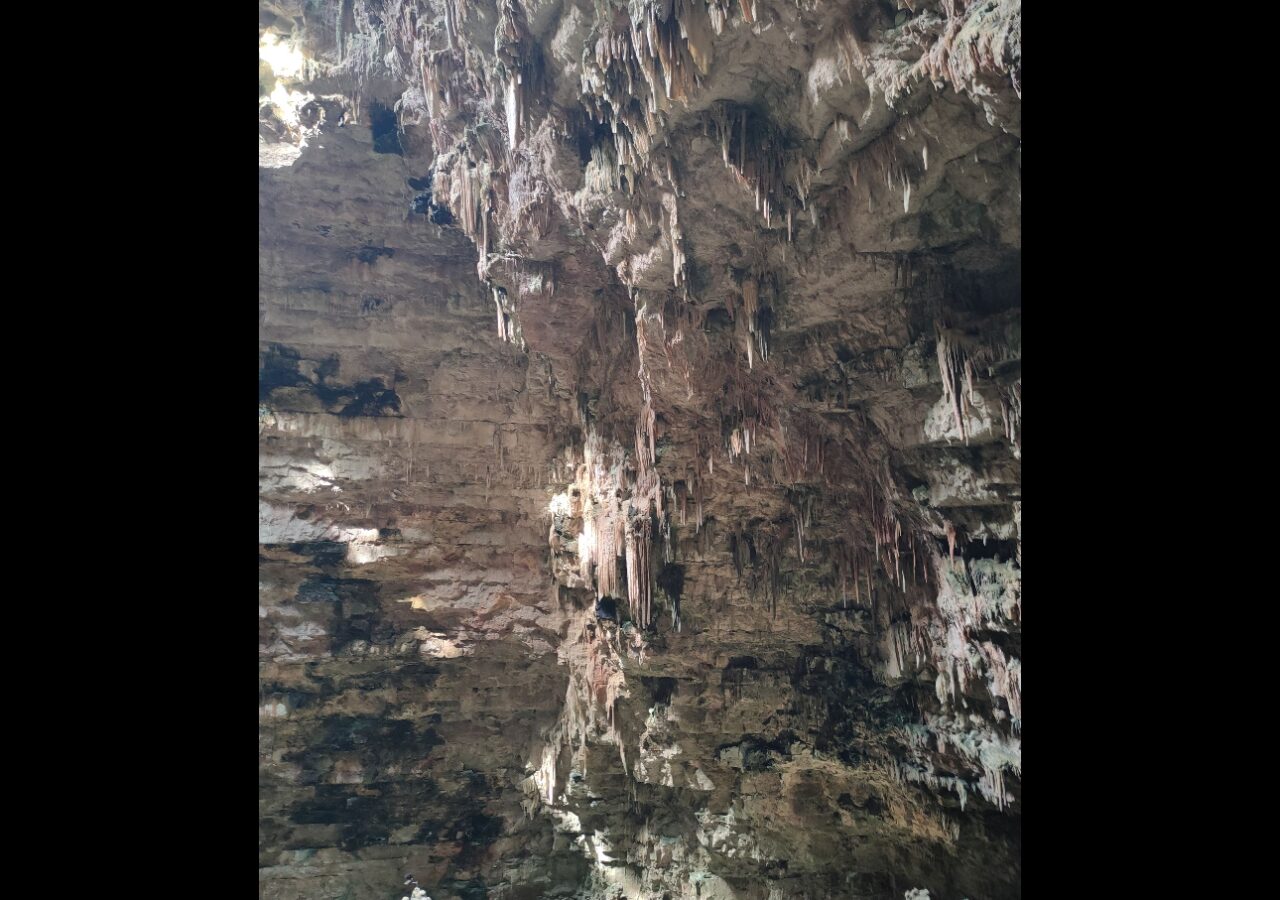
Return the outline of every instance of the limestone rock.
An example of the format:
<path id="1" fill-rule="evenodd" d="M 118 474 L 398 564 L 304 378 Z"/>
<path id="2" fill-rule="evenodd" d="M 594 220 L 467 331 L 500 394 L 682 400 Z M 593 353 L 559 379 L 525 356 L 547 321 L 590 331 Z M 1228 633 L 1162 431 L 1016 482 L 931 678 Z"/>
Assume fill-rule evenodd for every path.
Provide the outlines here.
<path id="1" fill-rule="evenodd" d="M 350 0 L 336 4 L 260 3 L 259 592 L 260 896 L 384 900 L 415 890 L 437 898 L 1020 897 L 1021 731 L 1020 2 L 748 0 L 500 0 Z"/>

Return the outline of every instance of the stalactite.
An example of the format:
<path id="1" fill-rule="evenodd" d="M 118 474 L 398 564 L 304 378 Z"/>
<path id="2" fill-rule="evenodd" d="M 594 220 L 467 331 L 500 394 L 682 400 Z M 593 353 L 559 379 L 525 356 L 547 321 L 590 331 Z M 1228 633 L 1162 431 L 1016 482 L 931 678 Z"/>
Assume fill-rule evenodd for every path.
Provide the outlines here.
<path id="1" fill-rule="evenodd" d="M 1020 449 L 1021 407 L 1021 382 L 1020 378 L 1008 387 L 1001 387 L 998 391 L 1005 437 L 1015 447 Z"/>
<path id="2" fill-rule="evenodd" d="M 752 192 L 754 207 L 764 221 L 766 228 L 772 228 L 773 213 L 781 209 L 786 209 L 789 242 L 794 228 L 792 204 L 786 194 L 785 171 L 790 168 L 797 173 L 794 177 L 798 196 L 807 196 L 809 173 L 807 158 L 787 148 L 787 141 L 779 130 L 767 121 L 755 126 L 747 109 L 735 110 L 728 104 L 720 102 L 708 115 L 721 146 L 722 160 L 738 182 Z M 753 123 L 753 131 L 749 130 L 749 123 Z M 736 142 L 736 154 L 732 151 Z"/>
<path id="3" fill-rule="evenodd" d="M 772 415 L 738 408 L 735 419 L 688 457 L 664 441 L 664 468 L 684 477 L 665 489 L 657 473 L 655 403 L 669 402 L 669 394 L 651 390 L 647 365 L 662 373 L 654 322 L 635 316 L 643 403 L 635 417 L 634 449 L 605 448 L 583 406 L 574 407 L 587 434 L 577 475 L 583 526 L 577 542 L 579 574 L 601 597 L 621 598 L 622 560 L 632 618 L 643 630 L 653 622 L 655 527 L 662 535 L 662 561 L 671 564 L 681 546 L 672 541 L 673 518 L 702 532 L 705 477 L 714 480 L 714 458 L 722 445 L 730 462 L 743 464 L 743 480 L 795 484 L 818 477 L 846 477 L 863 464 L 831 428 L 832 441 L 794 409 Z M 670 242 L 673 286 L 689 285 L 686 250 L 677 201 L 680 195 L 672 160 L 651 157 L 677 103 L 689 100 L 712 65 L 713 40 L 737 14 L 730 0 L 701 3 L 667 0 L 633 8 L 629 26 L 621 17 L 602 24 L 583 64 L 582 85 L 588 120 L 607 125 L 612 137 L 592 144 L 585 178 L 589 191 L 601 194 L 622 190 L 633 198 L 621 214 L 633 239 L 651 225 Z M 897 671 L 906 672 L 913 650 L 919 668 L 922 632 L 911 632 L 911 601 L 919 606 L 922 592 L 908 593 L 906 553 L 910 552 L 911 583 L 920 564 L 927 584 L 933 553 L 917 562 L 914 527 L 888 483 L 875 474 L 853 503 L 857 523 L 831 552 L 843 606 L 852 580 L 854 600 L 889 610 L 873 627 L 889 622 L 888 652 Z M 437 194 L 456 211 L 460 227 L 479 244 L 481 274 L 487 274 L 492 247 L 494 272 L 503 271 L 504 234 L 490 235 L 490 225 L 510 227 L 502 161 L 486 155 L 486 131 L 500 138 L 504 106 L 509 149 L 534 141 L 532 113 L 524 107 L 538 96 L 524 79 L 524 60 L 503 59 L 486 98 L 493 120 L 446 149 L 450 123 L 430 123 L 438 152 Z M 724 164 L 751 195 L 767 228 L 775 215 L 785 220 L 787 244 L 797 241 L 796 203 L 818 228 L 818 213 L 809 159 L 787 150 L 783 135 L 757 113 L 718 103 L 703 123 L 714 125 Z M 811 569 L 823 559 L 825 533 L 812 529 L 812 496 L 762 524 L 739 526 L 730 547 L 739 576 L 751 565 L 753 592 L 764 593 L 775 616 L 782 582 L 782 555 L 794 527 L 798 563 Z M 914 181 L 922 184 L 913 150 L 928 171 L 930 147 L 917 141 L 896 157 L 893 146 L 873 145 L 848 162 L 851 217 L 855 190 L 878 191 L 902 187 L 904 212 L 910 212 Z M 431 119 L 447 117 L 463 99 L 457 80 L 467 73 L 456 0 L 445 0 L 447 50 L 423 54 L 418 66 Z M 741 281 L 741 297 L 726 300 L 730 319 L 746 333 L 748 370 L 770 353 L 763 314 L 777 298 L 778 284 L 756 260 Z M 944 390 L 967 442 L 967 407 L 975 402 L 982 371 L 970 349 L 940 333 L 938 351 Z M 984 673 L 1020 723 L 1020 667 L 990 661 Z M 1020 430 L 1020 383 L 998 387 L 1006 438 L 1016 445 Z M 499 338 L 513 342 L 518 326 L 512 298 L 492 287 Z M 964 680 L 980 676 L 962 666 L 938 674 L 937 691 L 949 703 L 963 697 Z M 500 4 L 500 42 L 514 54 L 526 36 L 515 24 L 517 3 Z M 836 48 L 850 67 L 861 65 L 862 49 L 851 29 L 840 29 Z M 621 413 L 593 383 L 589 389 L 615 435 Z M 616 686 L 608 681 L 601 714 L 615 734 Z M 911 287 L 910 259 L 895 257 L 894 286 Z M 1004 798 L 1003 769 L 990 767 L 986 793 Z M 733 352 L 732 366 L 747 385 L 769 379 L 740 370 L 740 344 Z M 752 0 L 738 0 L 744 23 L 757 21 Z M 956 527 L 946 523 L 951 565 L 955 565 Z M 555 756 L 551 757 L 549 803 L 556 792 Z M 847 140 L 850 123 L 837 119 L 833 129 Z M 612 352 L 607 334 L 596 337 L 599 351 Z M 680 630 L 680 609 L 672 598 L 673 624 Z M 666 353 L 687 331 L 666 342 L 661 349 Z M 966 802 L 964 782 L 957 780 L 961 806 Z M 507 469 L 500 441 L 498 470 Z M 957 4 L 947 0 L 943 8 L 952 17 Z M 667 191 L 659 168 L 665 162 Z M 747 393 L 739 384 L 737 402 Z"/>
<path id="4" fill-rule="evenodd" d="M 948 332 L 939 329 L 937 340 L 937 352 L 939 367 L 943 382 L 944 395 L 951 404 L 957 426 L 963 439 L 967 444 L 968 438 L 964 405 L 964 397 L 960 389 L 959 381 L 964 368 L 964 359 L 962 351 L 951 339 Z"/>
<path id="5" fill-rule="evenodd" d="M 647 628 L 652 620 L 652 590 L 653 576 L 651 560 L 652 528 L 650 516 L 647 510 L 637 519 L 627 518 L 626 557 L 628 580 L 628 597 L 632 616 L 640 628 Z"/>
<path id="6" fill-rule="evenodd" d="M 508 75 L 505 99 L 505 109 L 507 118 L 509 141 L 512 148 L 516 147 L 520 144 L 522 137 L 521 124 L 523 120 L 523 93 L 521 89 L 521 76 L 517 73 Z"/>
<path id="7" fill-rule="evenodd" d="M 335 36 L 337 62 L 340 67 L 343 62 L 343 21 L 346 8 L 347 0 L 338 0 L 337 9 Z"/>

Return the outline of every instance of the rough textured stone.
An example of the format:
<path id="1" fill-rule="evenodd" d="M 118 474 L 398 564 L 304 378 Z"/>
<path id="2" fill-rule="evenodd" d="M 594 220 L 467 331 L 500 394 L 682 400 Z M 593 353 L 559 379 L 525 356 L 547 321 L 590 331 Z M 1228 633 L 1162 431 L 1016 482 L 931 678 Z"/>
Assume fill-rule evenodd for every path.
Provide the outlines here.
<path id="1" fill-rule="evenodd" d="M 344 0 L 334 4 L 260 3 L 260 895 L 270 898 L 396 898 L 410 872 L 432 897 L 887 898 L 926 888 L 932 897 L 1019 897 L 1021 784 L 1020 3 L 697 1 L 660 2 Z"/>

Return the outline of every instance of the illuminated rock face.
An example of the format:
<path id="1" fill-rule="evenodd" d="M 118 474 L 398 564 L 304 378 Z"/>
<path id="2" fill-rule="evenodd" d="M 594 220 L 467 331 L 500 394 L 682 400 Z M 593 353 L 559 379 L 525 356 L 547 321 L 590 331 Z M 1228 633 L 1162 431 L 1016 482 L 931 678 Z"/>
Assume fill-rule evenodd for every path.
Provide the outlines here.
<path id="1" fill-rule="evenodd" d="M 411 894 L 406 872 L 433 898 L 638 897 L 648 898 L 1007 897 L 1020 896 L 1021 731 L 1020 534 L 1020 5 L 759 0 L 606 3 L 347 0 L 330 4 L 260 3 L 260 893 L 266 898 L 382 900 Z"/>

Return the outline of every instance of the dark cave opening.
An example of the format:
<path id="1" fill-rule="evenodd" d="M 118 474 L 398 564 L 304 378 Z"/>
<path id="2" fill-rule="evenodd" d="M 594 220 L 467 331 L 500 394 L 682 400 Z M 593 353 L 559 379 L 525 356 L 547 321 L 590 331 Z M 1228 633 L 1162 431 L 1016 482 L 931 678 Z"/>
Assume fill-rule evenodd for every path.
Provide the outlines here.
<path id="1" fill-rule="evenodd" d="M 369 112 L 373 141 L 373 150 L 377 153 L 403 155 L 404 151 L 401 144 L 397 117 L 394 111 L 381 103 L 375 102 L 369 106 Z"/>

